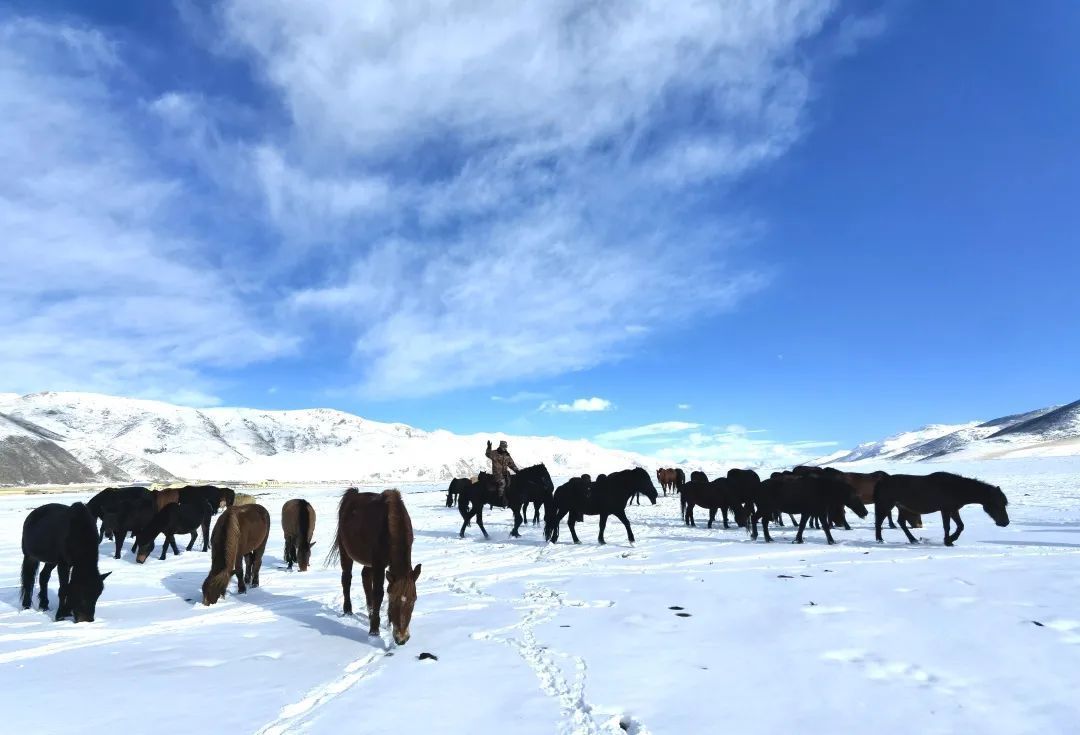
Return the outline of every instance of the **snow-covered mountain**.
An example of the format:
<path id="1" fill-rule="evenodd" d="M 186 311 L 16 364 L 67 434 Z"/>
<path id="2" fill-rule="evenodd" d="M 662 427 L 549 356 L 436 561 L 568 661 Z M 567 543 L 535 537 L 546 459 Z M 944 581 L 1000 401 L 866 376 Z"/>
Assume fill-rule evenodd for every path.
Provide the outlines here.
<path id="1" fill-rule="evenodd" d="M 515 461 L 521 466 L 544 462 L 553 476 L 606 472 L 647 463 L 640 455 L 605 449 L 586 441 L 544 437 L 513 437 L 496 434 L 461 436 L 440 430 L 427 432 L 403 424 L 374 422 L 335 409 L 268 411 L 240 408 L 193 409 L 160 402 L 82 393 L 45 392 L 26 395 L 0 394 L 0 484 L 103 482 L 202 480 L 245 482 L 277 481 L 378 482 L 437 481 L 473 474 L 490 466 L 484 455 L 486 440 L 508 439 Z"/>
<path id="2" fill-rule="evenodd" d="M 1056 456 L 1080 454 L 1080 401 L 1063 406 L 1055 406 L 1002 417 L 986 422 L 972 422 L 956 425 L 931 425 L 915 431 L 902 433 L 880 441 L 863 443 L 849 451 L 835 453 L 812 462 L 819 465 L 877 460 L 897 461 L 978 460 L 1030 456 Z"/>

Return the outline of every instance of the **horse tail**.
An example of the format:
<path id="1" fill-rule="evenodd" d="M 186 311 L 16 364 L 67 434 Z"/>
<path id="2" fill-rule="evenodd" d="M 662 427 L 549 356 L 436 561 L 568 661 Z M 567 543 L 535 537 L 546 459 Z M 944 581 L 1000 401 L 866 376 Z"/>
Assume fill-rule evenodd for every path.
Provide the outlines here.
<path id="1" fill-rule="evenodd" d="M 217 592 L 218 596 L 224 594 L 234 569 L 235 563 L 240 541 L 240 533 L 239 520 L 235 512 L 230 512 L 215 525 L 211 546 L 211 573 L 204 584 L 204 596 L 207 588 Z"/>
<path id="2" fill-rule="evenodd" d="M 359 490 L 355 487 L 349 487 L 343 494 L 339 502 L 338 515 L 338 522 L 333 544 L 330 549 L 324 562 L 324 566 L 329 566 L 336 563 L 339 560 L 341 552 L 341 534 L 343 523 L 343 517 L 347 499 L 355 496 L 359 494 Z"/>
<path id="3" fill-rule="evenodd" d="M 305 500 L 300 500 L 298 518 L 299 534 L 298 545 L 302 551 L 309 546 L 310 522 L 310 504 Z"/>

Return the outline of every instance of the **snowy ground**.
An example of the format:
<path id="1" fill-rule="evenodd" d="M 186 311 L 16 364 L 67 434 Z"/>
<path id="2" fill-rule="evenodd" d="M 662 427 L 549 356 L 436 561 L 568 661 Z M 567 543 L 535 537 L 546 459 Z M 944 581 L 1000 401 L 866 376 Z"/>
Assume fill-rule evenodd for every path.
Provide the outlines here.
<path id="1" fill-rule="evenodd" d="M 692 733 L 720 727 L 732 732 L 1053 733 L 1074 731 L 1080 719 L 1075 683 L 1080 675 L 1080 459 L 997 462 L 955 468 L 1003 485 L 1011 501 L 1012 526 L 997 529 L 976 505 L 963 512 L 967 528 L 955 549 L 942 547 L 940 518 L 927 518 L 923 545 L 908 546 L 899 530 L 886 532 L 886 545 L 875 544 L 869 518 L 828 548 L 820 532 L 809 531 L 805 546 L 792 546 L 792 529 L 780 530 L 773 545 L 749 541 L 744 532 L 683 528 L 674 497 L 630 511 L 638 542 L 630 548 L 619 524 L 609 525 L 607 547 L 597 547 L 595 518 L 584 524 L 583 545 L 544 545 L 539 527 L 510 542 L 506 512 L 489 513 L 490 542 L 471 528 L 466 540 L 458 540 L 459 515 L 443 506 L 442 488 L 411 487 L 406 498 L 417 532 L 414 561 L 424 564 L 410 643 L 399 649 L 367 636 L 365 617 L 342 618 L 338 571 L 317 566 L 307 574 L 284 572 L 278 516 L 283 500 L 305 494 L 319 511 L 316 552 L 320 560 L 329 549 L 337 493 L 319 489 L 276 490 L 260 497 L 275 519 L 259 589 L 208 608 L 193 604 L 210 560 L 198 551 L 137 566 L 130 555 L 115 562 L 102 546 L 102 570 L 112 570 L 94 624 L 53 623 L 43 612 L 18 610 L 19 529 L 28 510 L 54 497 L 0 496 L 0 685 L 5 693 L 4 732 L 101 732 L 142 723 L 236 734 L 318 732 L 563 733 Z M 416 659 L 421 652 L 434 653 L 438 661 Z M 363 600 L 358 578 L 353 599 Z"/>

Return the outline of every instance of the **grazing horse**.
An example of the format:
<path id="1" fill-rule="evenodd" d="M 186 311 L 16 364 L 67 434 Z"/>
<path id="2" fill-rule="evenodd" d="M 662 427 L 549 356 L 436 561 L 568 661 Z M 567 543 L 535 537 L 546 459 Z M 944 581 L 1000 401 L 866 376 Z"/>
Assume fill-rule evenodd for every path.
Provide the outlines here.
<path id="1" fill-rule="evenodd" d="M 342 571 L 341 581 L 344 598 L 343 614 L 352 615 L 351 587 L 353 562 L 362 564 L 362 576 L 369 620 L 369 635 L 378 635 L 380 627 L 380 613 L 384 591 L 383 578 L 385 573 L 389 597 L 388 614 L 394 640 L 399 645 L 404 645 L 410 638 L 409 626 L 417 597 L 416 582 L 421 572 L 421 565 L 411 566 L 411 551 L 414 538 L 411 520 L 398 490 L 387 490 L 381 493 L 361 493 L 355 488 L 348 488 L 343 495 L 339 507 L 336 540 L 327 561 L 339 558 Z"/>
<path id="2" fill-rule="evenodd" d="M 120 559 L 124 541 L 129 532 L 135 538 L 140 531 L 152 521 L 157 512 L 152 494 L 148 493 L 144 498 L 124 503 L 115 514 L 113 524 L 115 550 L 114 559 Z M 134 541 L 130 551 L 135 552 L 137 547 Z"/>
<path id="3" fill-rule="evenodd" d="M 97 527 L 93 516 L 84 504 L 76 503 L 70 506 L 54 503 L 41 506 L 33 510 L 24 521 L 21 542 L 23 557 L 21 576 L 21 601 L 24 609 L 30 609 L 35 575 L 40 564 L 45 564 L 39 576 L 39 608 L 44 611 L 49 609 L 47 587 L 53 569 L 58 568 L 59 588 L 56 621 L 72 615 L 74 622 L 93 622 L 97 602 L 103 591 L 104 581 L 110 573 L 98 574 L 98 558 Z"/>
<path id="4" fill-rule="evenodd" d="M 524 497 L 521 512 L 523 519 L 528 519 L 527 507 L 529 503 L 533 503 L 534 509 L 533 525 L 538 524 L 540 520 L 540 506 L 544 507 L 546 512 L 550 511 L 554 490 L 553 482 L 545 465 L 543 463 L 519 470 L 511 479 L 511 484 L 519 484 L 519 490 Z"/>
<path id="5" fill-rule="evenodd" d="M 657 470 L 656 474 L 664 495 L 668 495 L 668 490 L 674 492 L 676 488 L 677 470 L 670 468 L 662 468 Z"/>
<path id="6" fill-rule="evenodd" d="M 580 543 L 575 528 L 576 523 L 583 520 L 585 515 L 600 515 L 598 543 L 604 544 L 604 532 L 609 514 L 621 520 L 626 529 L 629 542 L 633 543 L 635 539 L 626 512 L 626 507 L 631 496 L 641 492 L 655 505 L 657 498 L 657 492 L 647 471 L 639 467 L 599 476 L 594 483 L 589 483 L 581 478 L 574 478 L 558 488 L 554 495 L 554 507 L 545 524 L 545 539 L 557 544 L 559 533 L 559 526 L 563 518 L 568 516 L 567 525 L 575 544 Z"/>
<path id="7" fill-rule="evenodd" d="M 117 514 L 125 503 L 134 502 L 149 497 L 150 491 L 145 487 L 140 486 L 116 487 L 106 488 L 98 493 L 86 503 L 86 507 L 96 519 L 101 521 L 101 526 L 98 538 L 99 545 L 106 536 L 112 539 Z"/>
<path id="8" fill-rule="evenodd" d="M 166 534 L 160 560 L 164 560 L 171 545 L 174 555 L 179 554 L 174 535 L 178 533 L 191 533 L 191 538 L 185 550 L 191 551 L 198 535 L 198 528 L 202 529 L 204 539 L 209 533 L 210 518 L 214 513 L 214 507 L 204 500 L 193 502 L 171 503 L 156 513 L 150 521 L 138 531 L 135 542 L 136 562 L 140 564 L 144 563 L 154 549 L 156 537 L 162 533 Z"/>
<path id="9" fill-rule="evenodd" d="M 509 508 L 514 516 L 514 524 L 510 533 L 511 537 L 520 537 L 519 529 L 523 522 L 522 509 L 526 501 L 528 485 L 511 480 L 506 486 L 504 497 L 500 498 L 494 476 L 485 472 L 480 472 L 476 483 L 472 483 L 468 488 L 462 488 L 459 495 L 458 506 L 463 522 L 459 535 L 462 539 L 473 516 L 485 538 L 490 538 L 483 524 L 483 511 L 484 505 Z"/>
<path id="10" fill-rule="evenodd" d="M 235 574 L 237 581 L 238 593 L 245 593 L 248 585 L 258 587 L 263 554 L 268 539 L 270 527 L 270 516 L 266 508 L 256 503 L 240 506 L 234 505 L 219 516 L 214 526 L 211 539 L 211 569 L 202 586 L 203 604 L 208 606 L 216 603 L 226 592 L 230 578 Z M 244 570 L 245 559 L 247 563 L 246 574 Z"/>
<path id="11" fill-rule="evenodd" d="M 461 491 L 475 482 L 469 478 L 456 478 L 450 481 L 447 493 L 446 507 L 451 509 L 457 501 Z"/>
<path id="12" fill-rule="evenodd" d="M 802 514 L 794 543 L 803 543 L 803 534 L 809 519 L 818 517 L 829 544 L 835 543 L 830 531 L 832 521 L 842 513 L 845 506 L 849 507 L 861 518 L 867 517 L 868 511 L 849 486 L 836 478 L 821 473 L 800 475 L 791 474 L 773 477 L 761 483 L 757 494 L 756 509 L 751 520 L 751 538 L 757 539 L 757 522 L 761 520 L 766 542 L 772 542 L 767 526 L 777 513 Z"/>
<path id="13" fill-rule="evenodd" d="M 937 472 L 926 476 L 908 475 L 892 475 L 879 482 L 875 489 L 875 535 L 878 542 L 882 541 L 882 524 L 885 517 L 894 506 L 920 515 L 940 510 L 944 529 L 944 544 L 951 547 L 962 533 L 964 526 L 958 510 L 965 505 L 978 502 L 999 527 L 1009 526 L 1009 521 L 1007 510 L 1008 500 L 1000 488 L 980 481 L 945 472 Z M 899 525 L 911 543 L 919 543 L 908 529 L 906 515 L 898 514 Z M 957 528 L 955 534 L 950 534 L 950 521 L 955 521 Z"/>
<path id="14" fill-rule="evenodd" d="M 690 482 L 702 482 L 706 483 L 710 481 L 709 480 L 706 474 L 702 471 L 692 471 L 690 477 Z"/>
<path id="15" fill-rule="evenodd" d="M 729 511 L 733 512 L 737 527 L 744 527 L 749 516 L 739 498 L 735 483 L 725 478 L 719 478 L 705 483 L 692 481 L 683 487 L 681 497 L 684 509 L 683 518 L 686 525 L 696 526 L 693 510 L 695 506 L 700 506 L 709 510 L 708 528 L 712 528 L 717 511 L 721 509 L 724 528 L 729 528 L 728 517 Z"/>
<path id="16" fill-rule="evenodd" d="M 675 470 L 676 474 L 675 485 L 677 491 L 685 485 L 686 481 L 685 473 L 680 467 Z"/>
<path id="17" fill-rule="evenodd" d="M 223 510 L 235 504 L 235 492 L 229 488 L 210 485 L 194 486 L 189 485 L 178 489 L 180 503 L 203 501 L 209 502 L 213 506 L 215 515 L 219 510 Z"/>
<path id="18" fill-rule="evenodd" d="M 315 543 L 312 539 L 314 532 L 316 515 L 313 507 L 309 502 L 303 499 L 293 499 L 288 501 L 282 506 L 281 521 L 285 542 L 285 560 L 287 564 L 287 569 L 292 569 L 293 563 L 297 563 L 301 572 L 307 571 L 310 561 L 311 548 Z"/>

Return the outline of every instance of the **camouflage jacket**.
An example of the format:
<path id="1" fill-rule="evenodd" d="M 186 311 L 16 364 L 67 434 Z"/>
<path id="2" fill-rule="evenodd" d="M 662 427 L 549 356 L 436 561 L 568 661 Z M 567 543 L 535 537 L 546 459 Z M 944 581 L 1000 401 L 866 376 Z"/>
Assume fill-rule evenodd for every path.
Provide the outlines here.
<path id="1" fill-rule="evenodd" d="M 495 449 L 488 448 L 485 455 L 491 460 L 492 466 L 492 475 L 498 478 L 509 478 L 508 470 L 519 471 L 517 466 L 507 450 Z"/>

